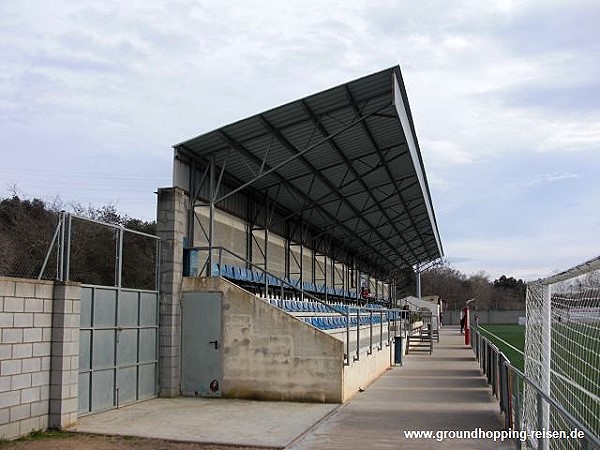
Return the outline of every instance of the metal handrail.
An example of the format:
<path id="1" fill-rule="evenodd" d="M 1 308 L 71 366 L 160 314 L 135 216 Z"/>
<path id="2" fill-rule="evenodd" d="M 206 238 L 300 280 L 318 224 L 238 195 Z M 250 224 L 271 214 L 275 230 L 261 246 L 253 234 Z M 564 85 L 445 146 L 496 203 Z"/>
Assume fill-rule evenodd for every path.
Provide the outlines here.
<path id="1" fill-rule="evenodd" d="M 299 293 L 302 299 L 307 298 L 322 305 L 329 310 L 344 317 L 346 324 L 345 331 L 346 337 L 345 341 L 346 346 L 345 365 L 350 365 L 350 335 L 352 326 L 351 324 L 350 315 L 355 313 L 357 317 L 356 330 L 356 350 L 353 358 L 354 362 L 360 359 L 360 334 L 361 328 L 360 319 L 361 315 L 369 314 L 369 318 L 373 312 L 381 312 L 381 308 L 376 308 L 364 307 L 357 305 L 346 305 L 345 310 L 341 310 L 310 293 L 305 291 L 302 282 L 298 285 L 291 283 L 285 279 L 269 272 L 264 268 L 238 255 L 226 248 L 219 246 L 207 247 L 193 247 L 186 249 L 201 252 L 218 252 L 218 266 L 220 272 L 223 262 L 223 253 L 228 254 L 243 263 L 248 267 L 258 270 L 264 276 L 265 282 L 265 295 L 268 296 L 269 288 L 269 277 L 281 283 L 281 292 L 280 307 L 283 307 L 284 287 Z M 199 268 L 198 273 L 204 272 L 205 267 L 207 275 L 212 273 L 211 258 L 207 258 L 201 268 Z M 370 334 L 368 354 L 373 345 L 372 338 L 373 336 L 372 329 L 374 325 L 373 321 L 369 320 Z M 380 328 L 380 351 L 383 347 L 383 326 L 381 323 Z M 401 312 L 401 317 L 403 317 L 402 313 L 407 311 L 392 309 L 387 309 L 387 311 L 395 313 Z M 389 334 L 388 336 L 388 346 L 389 344 Z"/>
<path id="2" fill-rule="evenodd" d="M 533 381 L 511 363 L 504 353 L 500 351 L 496 345 L 487 338 L 481 335 L 478 327 L 474 327 L 472 345 L 475 355 L 481 367 L 495 391 L 496 396 L 502 399 L 508 399 L 510 394 L 508 383 L 504 383 L 501 387 L 501 392 L 497 393 L 495 384 L 498 372 L 502 375 L 502 369 L 506 369 L 506 374 L 516 376 L 518 380 L 530 387 L 535 391 L 539 402 L 542 400 L 557 411 L 572 426 L 583 432 L 585 441 L 584 448 L 587 448 L 585 444 L 590 444 L 596 447 L 600 448 L 600 438 L 591 431 L 569 412 L 559 403 L 548 395 Z M 496 355 L 493 359 L 497 362 L 496 366 L 490 364 L 482 353 L 481 345 L 482 341 L 486 348 L 488 348 Z M 515 411 L 515 417 L 517 427 L 521 427 L 519 413 L 523 408 L 520 392 L 517 392 L 517 403 Z M 501 399 L 501 410 L 505 413 L 507 429 L 509 426 L 509 416 L 512 416 L 513 410 L 507 410 L 507 403 L 503 403 Z M 496 337 L 493 333 L 485 330 L 488 333 Z M 494 380 L 490 380 L 493 375 Z M 540 407 L 537 411 L 541 411 Z"/>

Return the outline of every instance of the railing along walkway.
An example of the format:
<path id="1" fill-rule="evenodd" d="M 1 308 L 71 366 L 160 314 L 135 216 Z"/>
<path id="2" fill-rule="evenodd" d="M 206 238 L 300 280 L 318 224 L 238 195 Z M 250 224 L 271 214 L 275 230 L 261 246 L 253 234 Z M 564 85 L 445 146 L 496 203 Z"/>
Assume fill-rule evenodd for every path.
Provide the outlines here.
<path id="1" fill-rule="evenodd" d="M 425 448 L 458 449 L 514 449 L 512 441 L 496 442 L 490 439 L 446 439 L 438 441 L 444 431 L 472 431 L 478 429 L 484 431 L 501 431 L 503 427 L 498 402 L 491 394 L 491 390 L 481 373 L 470 346 L 464 345 L 464 338 L 457 327 L 443 327 L 440 333 L 440 341 L 433 354 L 417 353 L 404 356 L 404 367 L 395 367 L 391 369 L 348 403 L 289 448 L 296 450 L 307 449 L 339 450 L 360 449 L 421 449 Z M 405 436 L 405 431 L 433 431 L 432 439 L 410 439 Z"/>

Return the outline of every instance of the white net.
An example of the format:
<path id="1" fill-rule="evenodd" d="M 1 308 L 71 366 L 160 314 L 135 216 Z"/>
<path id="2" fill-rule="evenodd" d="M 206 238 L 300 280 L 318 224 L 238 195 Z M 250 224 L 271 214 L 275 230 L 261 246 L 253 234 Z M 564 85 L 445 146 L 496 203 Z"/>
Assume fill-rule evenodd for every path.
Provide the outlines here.
<path id="1" fill-rule="evenodd" d="M 597 437 L 600 433 L 600 257 L 554 277 L 528 284 L 527 296 L 527 314 L 525 349 L 525 375 L 562 407 L 549 406 L 545 401 L 540 401 L 537 391 L 526 385 L 524 390 L 523 421 L 524 428 L 531 431 L 544 429 L 554 431 L 565 430 L 568 434 L 577 427 L 567 419 L 561 408 L 573 417 Z M 573 439 L 551 439 L 543 440 L 532 439 L 529 444 L 536 448 L 580 448 L 581 443 Z"/>

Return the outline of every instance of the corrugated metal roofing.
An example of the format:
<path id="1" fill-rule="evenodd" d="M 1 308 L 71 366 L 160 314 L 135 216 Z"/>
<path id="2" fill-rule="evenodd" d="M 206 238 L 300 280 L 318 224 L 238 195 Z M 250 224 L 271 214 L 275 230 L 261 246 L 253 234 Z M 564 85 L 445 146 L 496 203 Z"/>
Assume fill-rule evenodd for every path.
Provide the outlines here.
<path id="1" fill-rule="evenodd" d="M 370 254 L 384 266 L 400 268 L 430 262 L 444 255 L 412 119 L 399 66 L 395 66 L 239 121 L 173 146 L 202 159 L 214 156 L 219 166 L 243 185 L 271 193 L 277 184 L 287 184 L 272 200 L 280 203 L 293 214 L 345 242 L 349 249 L 360 255 Z M 300 203 L 296 196 L 299 192 L 305 199 Z M 264 173 L 275 168 L 272 174 Z"/>

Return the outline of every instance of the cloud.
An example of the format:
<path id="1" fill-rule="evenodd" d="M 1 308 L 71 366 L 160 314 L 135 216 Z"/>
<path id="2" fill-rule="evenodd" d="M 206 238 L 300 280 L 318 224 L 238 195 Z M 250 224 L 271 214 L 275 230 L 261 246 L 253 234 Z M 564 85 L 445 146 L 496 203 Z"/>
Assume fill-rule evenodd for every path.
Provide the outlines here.
<path id="1" fill-rule="evenodd" d="M 544 151 L 576 152 L 587 151 L 592 151 L 597 152 L 600 147 L 600 114 L 597 121 L 592 118 L 588 121 L 565 123 L 557 124 L 540 145 L 539 150 Z"/>
<path id="2" fill-rule="evenodd" d="M 600 109 L 599 95 L 595 95 L 596 92 L 600 92 L 600 82 L 595 81 L 585 81 L 568 85 L 558 84 L 547 86 L 541 86 L 537 83 L 526 84 L 503 91 L 497 93 L 501 101 L 510 107 L 518 107 L 535 108 L 546 110 L 551 113 L 555 113 L 564 114 L 565 112 L 570 114 L 575 113 L 579 115 L 586 115 L 592 113 L 597 113 Z"/>
<path id="3" fill-rule="evenodd" d="M 552 173 L 550 174 L 545 174 L 536 176 L 532 179 L 522 183 L 521 185 L 527 187 L 535 186 L 539 186 L 545 183 L 553 183 L 559 181 L 579 178 L 579 174 L 569 173 Z"/>
<path id="4" fill-rule="evenodd" d="M 429 154 L 428 159 L 431 159 L 432 165 L 445 164 L 468 164 L 473 162 L 475 155 L 474 155 L 463 148 L 458 147 L 456 143 L 448 140 L 424 140 L 423 143 Z"/>
<path id="5" fill-rule="evenodd" d="M 454 267 L 466 273 L 472 274 L 477 272 L 483 268 L 493 278 L 497 278 L 503 274 L 524 279 L 528 281 L 549 276 L 557 270 L 565 270 L 594 256 L 593 247 L 597 249 L 598 239 L 594 242 L 581 242 L 572 236 L 550 233 L 541 233 L 537 236 L 521 237 L 491 237 L 484 239 L 467 239 L 455 240 L 446 244 L 446 253 L 454 255 L 450 258 Z"/>
<path id="6" fill-rule="evenodd" d="M 325 2 L 314 0 L 280 2 L 257 0 L 235 3 L 191 0 L 119 2 L 8 0 L 0 3 L 0 133 L 3 166 L 15 169 L 9 174 L 0 174 L 33 195 L 55 195 L 98 203 L 116 199 L 142 216 L 152 218 L 155 208 L 152 192 L 170 178 L 172 144 L 283 103 L 400 63 L 447 256 L 465 270 L 540 275 L 587 259 L 590 248 L 596 248 L 600 206 L 600 113 L 599 109 L 600 49 L 597 28 L 600 6 L 595 0 L 545 1 L 367 2 L 363 0 Z M 69 176 L 71 171 L 88 175 L 90 170 L 117 178 L 95 182 Z M 41 169 L 34 178 L 24 175 L 33 164 Z M 130 202 L 133 185 L 139 190 Z M 65 172 L 63 179 L 51 171 Z"/>

